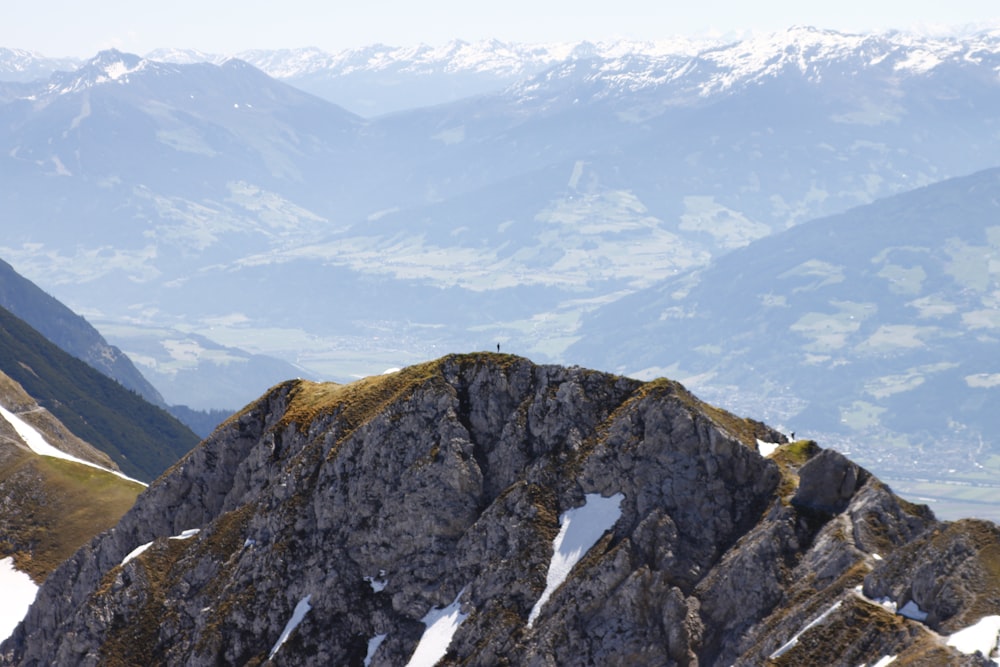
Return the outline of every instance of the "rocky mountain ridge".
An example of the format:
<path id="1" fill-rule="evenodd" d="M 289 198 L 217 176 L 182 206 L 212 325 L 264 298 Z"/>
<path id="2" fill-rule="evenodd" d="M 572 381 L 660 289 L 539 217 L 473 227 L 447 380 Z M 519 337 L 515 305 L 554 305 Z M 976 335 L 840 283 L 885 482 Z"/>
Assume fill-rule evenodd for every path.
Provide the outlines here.
<path id="1" fill-rule="evenodd" d="M 642 382 L 577 368 L 540 366 L 507 354 L 454 355 L 347 385 L 286 381 L 244 409 L 149 488 L 117 526 L 78 552 L 47 580 L 24 622 L 0 649 L 5 664 L 334 664 L 553 665 L 572 657 L 576 664 L 744 665 L 857 664 L 985 665 L 998 636 L 978 655 L 962 642 L 961 629 L 987 624 L 1000 613 L 1000 579 L 994 559 L 1000 529 L 984 521 L 938 522 L 927 508 L 901 500 L 869 473 L 838 454 L 704 404 L 673 381 Z"/>

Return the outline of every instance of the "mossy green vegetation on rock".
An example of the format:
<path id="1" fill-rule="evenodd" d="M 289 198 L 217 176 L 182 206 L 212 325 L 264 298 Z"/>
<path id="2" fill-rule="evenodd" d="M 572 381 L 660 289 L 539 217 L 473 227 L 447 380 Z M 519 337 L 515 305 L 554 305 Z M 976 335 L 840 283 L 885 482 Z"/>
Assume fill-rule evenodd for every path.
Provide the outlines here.
<path id="1" fill-rule="evenodd" d="M 920 662 L 933 655 L 962 665 L 963 655 L 933 639 L 934 627 L 888 613 L 872 599 L 876 579 L 902 605 L 925 569 L 938 567 L 910 548 L 952 529 L 921 507 L 899 501 L 886 486 L 842 456 L 808 441 L 781 444 L 771 459 L 759 455 L 757 441 L 786 443 L 780 432 L 705 404 L 671 380 L 644 382 L 583 369 L 541 366 L 510 355 L 459 354 L 347 385 L 283 382 L 233 417 L 153 484 L 117 526 L 69 559 L 46 581 L 34 610 L 0 652 L 10 662 L 48 661 L 56 655 L 83 665 L 140 659 L 146 664 L 258 664 L 265 661 L 292 615 L 308 599 L 309 608 L 274 657 L 280 664 L 407 664 L 433 616 L 452 609 L 455 632 L 441 648 L 442 665 L 557 664 L 567 656 L 584 656 L 590 664 L 726 665 L 801 664 L 871 664 L 892 653 Z M 961 596 L 960 619 L 1000 612 L 990 596 Z M 986 540 L 966 540 L 971 561 L 986 576 L 995 560 Z M 148 541 L 154 546 L 124 565 L 121 558 Z M 170 540 L 195 527 L 201 531 L 185 540 Z M 794 650 L 779 650 L 798 634 Z M 806 626 L 829 608 L 825 621 Z"/>

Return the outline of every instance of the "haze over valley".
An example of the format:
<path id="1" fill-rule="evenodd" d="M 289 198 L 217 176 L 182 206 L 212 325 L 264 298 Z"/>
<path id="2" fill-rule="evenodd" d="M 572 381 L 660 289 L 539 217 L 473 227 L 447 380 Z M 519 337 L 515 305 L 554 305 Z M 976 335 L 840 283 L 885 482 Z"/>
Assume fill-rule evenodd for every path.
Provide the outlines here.
<path id="1" fill-rule="evenodd" d="M 995 369 L 986 353 L 993 336 L 995 177 L 985 172 L 973 192 L 943 182 L 996 166 L 999 36 L 989 31 L 934 37 L 903 33 L 854 34 L 800 27 L 735 41 L 612 42 L 530 46 L 493 41 L 418 48 L 370 47 L 330 55 L 317 49 L 244 52 L 241 59 L 165 48 L 143 57 L 111 50 L 74 64 L 9 49 L 0 60 L 11 81 L 2 87 L 5 230 L 0 252 L 17 270 L 85 316 L 132 360 L 169 404 L 232 411 L 288 376 L 346 381 L 458 350 L 489 349 L 496 345 L 543 362 L 578 364 L 646 378 L 664 373 L 743 413 L 762 415 L 785 429 L 827 437 L 882 474 L 913 480 L 952 475 L 961 484 L 987 484 L 997 465 L 990 434 Z M 912 213 L 881 215 L 884 234 L 865 224 L 867 204 L 892 195 L 964 205 L 968 193 L 975 223 L 920 203 Z M 835 244 L 823 243 L 823 230 L 833 224 L 857 230 Z M 734 271 L 756 291 L 736 296 L 726 285 Z M 876 296 L 861 278 L 876 268 L 887 296 Z M 948 250 L 934 267 L 915 258 L 940 246 Z M 929 378 L 956 377 L 945 401 Z M 739 326 L 755 327 L 764 347 L 748 346 Z M 836 297 L 803 298 L 826 284 L 840 284 Z M 936 231 L 930 246 L 916 239 L 921 224 Z M 726 318 L 753 303 L 753 309 L 729 325 Z M 683 299 L 704 289 L 699 307 Z M 709 297 L 715 314 L 697 313 Z"/>
<path id="2" fill-rule="evenodd" d="M 94 8 L 56 0 L 9 7 L 0 30 L 0 585 L 9 594 L 0 616 L 0 665 L 679 665 L 1000 665 L 1000 181 L 1000 15 L 984 0 L 940 4 L 736 5 L 590 2 L 482 5 L 443 0 L 335 5 L 293 0 L 274 6 L 183 1 L 141 8 L 113 0 Z"/>

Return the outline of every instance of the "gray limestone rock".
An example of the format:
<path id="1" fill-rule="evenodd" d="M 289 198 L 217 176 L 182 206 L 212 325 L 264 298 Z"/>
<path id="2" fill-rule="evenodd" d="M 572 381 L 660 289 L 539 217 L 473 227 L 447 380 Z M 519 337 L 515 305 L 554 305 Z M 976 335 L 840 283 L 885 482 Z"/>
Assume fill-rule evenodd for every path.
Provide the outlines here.
<path id="1" fill-rule="evenodd" d="M 779 451 L 772 459 L 759 456 L 755 440 L 785 442 L 780 433 L 701 403 L 676 382 L 645 383 L 577 368 L 538 366 L 514 356 L 487 354 L 452 356 L 346 386 L 297 381 L 281 384 L 226 423 L 148 489 L 118 525 L 78 552 L 49 578 L 24 622 L 0 649 L 4 665 L 225 665 L 282 664 L 403 665 L 419 650 L 428 624 L 451 629 L 433 653 L 442 665 L 674 665 L 761 664 L 816 614 L 840 601 L 830 623 L 848 624 L 867 611 L 847 598 L 872 568 L 874 548 L 887 559 L 940 526 L 929 513 L 901 502 L 863 470 L 835 452 L 823 451 L 801 465 Z M 883 633 L 841 633 L 830 648 L 861 664 L 895 651 L 923 652 L 917 622 L 901 619 Z M 907 591 L 963 600 L 968 592 L 950 583 L 964 569 L 931 567 L 915 554 L 887 579 L 873 579 L 870 588 L 892 590 L 909 575 Z M 825 653 L 804 640 L 789 654 L 803 665 Z M 125 563 L 124 556 L 148 542 L 149 548 Z M 978 611 L 1000 607 L 980 596 Z"/>
<path id="2" fill-rule="evenodd" d="M 869 478 L 869 473 L 834 450 L 824 450 L 804 464 L 799 471 L 799 487 L 792 500 L 794 506 L 828 514 L 837 514 L 845 509 L 856 491 Z"/>

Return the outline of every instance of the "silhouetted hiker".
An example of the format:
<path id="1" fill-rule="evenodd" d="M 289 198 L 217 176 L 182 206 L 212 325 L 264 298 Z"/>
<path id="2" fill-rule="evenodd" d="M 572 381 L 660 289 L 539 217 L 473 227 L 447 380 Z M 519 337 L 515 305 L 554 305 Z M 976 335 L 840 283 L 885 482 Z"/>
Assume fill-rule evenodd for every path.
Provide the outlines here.
<path id="1" fill-rule="evenodd" d="M 497 353 L 501 352 L 500 351 L 500 343 L 497 343 Z"/>

